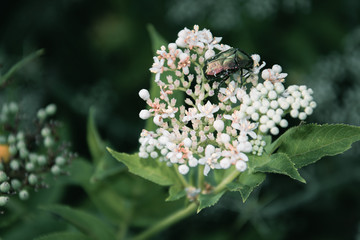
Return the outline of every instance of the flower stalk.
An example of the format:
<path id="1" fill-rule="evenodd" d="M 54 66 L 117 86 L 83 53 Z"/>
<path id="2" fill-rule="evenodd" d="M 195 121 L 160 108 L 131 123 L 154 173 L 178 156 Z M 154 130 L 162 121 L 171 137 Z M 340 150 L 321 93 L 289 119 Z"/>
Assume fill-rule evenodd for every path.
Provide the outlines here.
<path id="1" fill-rule="evenodd" d="M 159 222 L 132 239 L 137 240 L 142 240 L 147 239 L 152 236 L 161 231 L 176 223 L 189 216 L 195 213 L 196 213 L 197 205 L 194 201 L 193 203 L 189 204 L 187 207 L 176 212 L 164 219 Z"/>

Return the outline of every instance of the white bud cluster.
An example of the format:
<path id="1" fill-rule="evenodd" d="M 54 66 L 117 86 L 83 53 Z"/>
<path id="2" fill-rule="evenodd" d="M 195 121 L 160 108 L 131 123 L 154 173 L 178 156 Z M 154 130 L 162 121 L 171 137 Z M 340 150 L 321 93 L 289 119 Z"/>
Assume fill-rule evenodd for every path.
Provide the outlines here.
<path id="1" fill-rule="evenodd" d="M 37 130 L 25 128 L 28 124 L 23 123 L 24 120 L 28 121 L 28 119 L 23 119 L 17 103 L 5 103 L 2 107 L 0 118 L 4 128 L 0 135 L 0 207 L 5 205 L 8 201 L 11 195 L 17 194 L 21 200 L 25 200 L 29 198 L 29 190 L 47 187 L 46 180 L 47 173 L 52 173 L 54 176 L 65 172 L 63 168 L 67 165 L 73 156 L 67 149 L 67 145 L 60 143 L 60 139 L 57 133 L 58 129 L 58 125 L 54 120 L 48 121 L 49 117 L 55 114 L 57 105 L 51 104 L 38 111 L 36 118 L 33 122 L 37 122 Z M 54 171 L 55 167 L 58 171 Z"/>
<path id="2" fill-rule="evenodd" d="M 266 142 L 263 140 L 261 139 L 263 139 L 261 135 L 258 135 L 256 139 L 253 139 L 249 142 L 251 143 L 253 147 L 252 150 L 252 154 L 255 155 L 261 156 L 263 154 L 265 146 L 266 146 Z"/>
<path id="3" fill-rule="evenodd" d="M 140 111 L 139 115 L 140 119 L 151 119 L 158 128 L 154 131 L 143 130 L 139 140 L 140 144 L 139 153 L 140 158 L 151 158 L 166 162 L 168 166 L 176 166 L 179 173 L 184 175 L 199 165 L 203 165 L 205 177 L 213 169 L 227 169 L 232 167 L 242 172 L 247 169 L 248 154 L 263 155 L 265 143 L 261 136 L 269 133 L 275 135 L 279 134 L 279 127 L 286 128 L 288 123 L 284 116 L 289 113 L 293 117 L 303 120 L 310 114 L 316 105 L 312 98 L 312 91 L 304 86 L 291 86 L 286 89 L 283 84 L 288 73 L 282 73 L 281 65 L 275 65 L 270 69 L 266 69 L 261 72 L 263 83 L 258 83 L 261 69 L 265 66 L 265 62 L 260 63 L 260 57 L 257 53 L 250 56 L 253 62 L 253 69 L 243 69 L 241 77 L 240 72 L 232 74 L 228 79 L 221 79 L 217 81 L 210 81 L 205 78 L 203 69 L 209 59 L 219 52 L 231 48 L 227 45 L 220 44 L 221 38 L 213 36 L 209 30 L 205 29 L 201 30 L 195 25 L 193 30 L 185 29 L 181 30 L 175 43 L 170 43 L 167 47 L 163 46 L 158 50 L 150 71 L 155 74 L 155 81 L 160 89 L 160 97 L 152 99 L 148 91 L 144 89 L 139 91 L 139 95 L 149 107 Z M 184 92 L 186 105 L 182 106 L 177 103 L 175 92 Z"/>

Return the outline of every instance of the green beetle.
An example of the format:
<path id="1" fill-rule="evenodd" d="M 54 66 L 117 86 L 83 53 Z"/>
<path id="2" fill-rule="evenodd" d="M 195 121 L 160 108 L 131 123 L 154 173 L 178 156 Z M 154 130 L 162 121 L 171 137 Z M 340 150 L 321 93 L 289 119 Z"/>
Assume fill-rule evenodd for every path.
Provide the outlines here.
<path id="1" fill-rule="evenodd" d="M 240 70 L 242 76 L 242 70 L 244 69 L 250 71 L 253 67 L 253 60 L 248 54 L 241 50 L 235 48 L 231 48 L 227 50 L 222 52 L 221 52 L 210 58 L 206 60 L 205 65 L 203 68 L 204 76 L 209 80 L 219 80 L 223 81 L 227 79 L 230 75 Z"/>

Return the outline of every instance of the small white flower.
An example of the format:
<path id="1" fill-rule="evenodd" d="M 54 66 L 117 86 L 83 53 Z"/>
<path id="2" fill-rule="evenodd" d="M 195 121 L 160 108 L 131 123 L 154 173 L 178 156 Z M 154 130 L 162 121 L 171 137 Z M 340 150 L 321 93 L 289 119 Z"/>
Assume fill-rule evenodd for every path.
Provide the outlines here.
<path id="1" fill-rule="evenodd" d="M 220 88 L 219 92 L 222 94 L 220 98 L 218 99 L 222 102 L 227 102 L 225 101 L 229 100 L 233 103 L 236 103 L 237 100 L 236 95 L 237 97 L 237 92 L 241 89 L 237 88 L 237 83 L 234 82 L 236 81 L 231 81 L 228 86 L 227 88 Z"/>
<path id="2" fill-rule="evenodd" d="M 185 110 L 186 117 L 185 115 L 182 120 L 184 122 L 188 122 L 194 119 L 200 118 L 199 117 L 198 113 L 197 115 L 198 112 L 196 108 L 190 108 L 187 110 Z"/>
<path id="3" fill-rule="evenodd" d="M 205 54 L 205 59 L 208 59 L 214 56 L 215 55 L 215 51 L 211 49 L 210 49 L 206 51 Z"/>
<path id="4" fill-rule="evenodd" d="M 163 73 L 164 69 L 165 71 L 166 69 L 164 66 L 164 61 L 166 60 L 162 59 L 160 61 L 157 57 L 153 57 L 154 61 L 153 66 L 152 64 L 152 68 L 149 69 L 151 72 L 156 74 L 155 78 L 155 82 L 159 82 L 160 81 L 160 77 L 161 73 Z"/>
<path id="5" fill-rule="evenodd" d="M 253 130 L 257 128 L 258 124 L 259 123 L 252 123 L 246 119 L 242 119 L 237 123 L 233 123 L 232 126 L 234 128 L 240 130 L 240 134 L 244 135 L 248 135 L 253 138 L 255 139 L 256 138 L 256 134 Z"/>
<path id="6" fill-rule="evenodd" d="M 153 119 L 153 121 L 156 125 L 161 126 L 163 124 L 163 120 L 161 116 L 162 115 L 155 115 Z"/>
<path id="7" fill-rule="evenodd" d="M 213 118 L 213 113 L 217 112 L 219 110 L 219 106 L 211 104 L 210 101 L 206 101 L 208 102 L 203 106 L 200 104 L 197 105 L 198 109 L 200 113 L 199 115 L 200 117 Z"/>
<path id="8" fill-rule="evenodd" d="M 203 158 L 199 159 L 199 164 L 205 165 L 203 174 L 206 176 L 207 176 L 210 170 L 216 168 L 214 169 L 218 169 L 221 168 L 220 164 L 216 161 L 221 157 L 221 154 L 222 153 L 214 151 L 216 150 L 214 146 L 209 144 L 205 149 L 205 155 Z"/>

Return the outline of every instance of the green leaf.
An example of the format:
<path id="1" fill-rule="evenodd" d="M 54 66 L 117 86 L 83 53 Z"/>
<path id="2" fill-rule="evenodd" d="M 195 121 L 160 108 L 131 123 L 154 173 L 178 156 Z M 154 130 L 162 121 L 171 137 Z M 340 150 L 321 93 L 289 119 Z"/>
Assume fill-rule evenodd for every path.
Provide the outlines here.
<path id="1" fill-rule="evenodd" d="M 274 152 L 277 148 L 279 153 L 286 153 L 291 160 L 295 165 L 296 168 L 300 168 L 315 162 L 325 156 L 333 156 L 342 153 L 350 148 L 352 143 L 360 140 L 360 127 L 342 124 L 321 125 L 311 124 L 303 125 L 289 129 L 273 143 L 271 151 Z"/>
<path id="2" fill-rule="evenodd" d="M 167 46 L 168 42 L 157 32 L 155 28 L 152 24 L 148 24 L 147 27 L 147 29 L 149 33 L 152 45 L 152 51 L 155 56 L 157 50 L 160 50 L 161 46 Z"/>
<path id="3" fill-rule="evenodd" d="M 250 155 L 249 158 L 249 166 L 251 170 L 255 172 L 274 173 L 283 174 L 301 182 L 305 183 L 305 181 L 300 175 L 292 162 L 288 156 L 284 153 L 278 153 L 270 155 L 264 154 L 262 156 L 258 156 Z"/>
<path id="4" fill-rule="evenodd" d="M 80 231 L 91 238 L 101 240 L 111 240 L 115 239 L 115 235 L 113 230 L 101 220 L 97 218 L 90 214 L 83 211 L 73 209 L 67 206 L 56 205 L 41 207 L 42 209 L 57 215 L 61 217 L 68 222 L 74 226 Z"/>
<path id="5" fill-rule="evenodd" d="M 96 164 L 100 161 L 101 158 L 103 158 L 106 152 L 104 143 L 101 139 L 96 127 L 94 119 L 95 111 L 96 110 L 92 107 L 89 112 L 87 123 L 87 141 L 91 156 L 93 160 Z"/>
<path id="6" fill-rule="evenodd" d="M 242 197 L 243 201 L 244 203 L 250 195 L 253 190 L 257 187 L 265 180 L 266 176 L 266 174 L 260 172 L 258 173 L 253 173 L 249 171 L 249 169 L 244 172 L 240 174 L 239 178 L 235 181 L 228 184 L 227 187 L 230 191 L 239 191 Z"/>
<path id="7" fill-rule="evenodd" d="M 222 191 L 216 194 L 210 193 L 212 194 L 200 194 L 199 199 L 200 204 L 199 205 L 197 210 L 197 214 L 198 213 L 203 209 L 207 207 L 210 207 L 216 204 L 220 199 L 226 191 Z"/>
<path id="8" fill-rule="evenodd" d="M 283 174 L 301 182 L 305 183 L 305 181 L 300 175 L 292 162 L 288 156 L 284 153 L 275 153 L 277 154 L 268 155 L 264 154 L 261 156 L 255 156 L 251 155 L 249 158 L 249 164 L 251 169 L 255 172 L 274 173 Z"/>
<path id="9" fill-rule="evenodd" d="M 114 158 L 123 163 L 128 167 L 130 172 L 146 179 L 160 185 L 165 186 L 173 185 L 177 181 L 176 177 L 176 173 L 174 172 L 173 168 L 169 168 L 164 162 L 160 162 L 154 159 L 143 159 L 139 157 L 137 153 L 131 155 L 124 153 L 120 153 L 113 150 L 109 148 L 106 149 L 111 153 Z"/>
<path id="10" fill-rule="evenodd" d="M 2 76 L 0 76 L 0 84 L 4 84 L 7 81 L 20 69 L 26 65 L 33 60 L 39 57 L 45 53 L 44 49 L 40 49 L 32 53 L 25 57 L 14 65 Z"/>
<path id="11" fill-rule="evenodd" d="M 99 134 L 97 130 L 94 118 L 95 116 L 95 108 L 90 108 L 87 124 L 87 141 L 88 145 L 93 161 L 95 165 L 95 171 L 92 177 L 91 176 L 91 181 L 97 181 L 113 175 L 125 170 L 125 166 L 115 161 L 106 150 L 106 147 Z"/>
<path id="12" fill-rule="evenodd" d="M 56 232 L 58 233 L 53 233 L 43 236 L 33 239 L 36 240 L 73 240 L 92 240 L 92 238 L 90 238 L 80 233 L 72 232 Z"/>
<path id="13" fill-rule="evenodd" d="M 181 184 L 175 184 L 177 185 L 172 185 L 169 189 L 169 197 L 165 200 L 168 201 L 174 201 L 179 199 L 185 196 L 186 194 L 186 192 L 184 188 Z"/>

